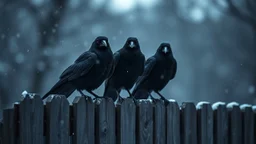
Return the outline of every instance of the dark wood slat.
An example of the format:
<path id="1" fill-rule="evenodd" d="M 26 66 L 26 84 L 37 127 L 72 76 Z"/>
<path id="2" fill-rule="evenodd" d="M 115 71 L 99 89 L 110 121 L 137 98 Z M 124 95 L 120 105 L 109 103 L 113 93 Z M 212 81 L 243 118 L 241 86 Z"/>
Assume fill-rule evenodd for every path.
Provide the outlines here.
<path id="1" fill-rule="evenodd" d="M 164 101 L 160 100 L 155 100 L 154 103 L 155 101 L 154 105 L 155 103 L 154 110 L 154 131 L 153 129 L 154 135 L 154 139 L 153 139 L 155 144 L 165 144 L 166 142 L 166 109 Z"/>
<path id="2" fill-rule="evenodd" d="M 82 96 L 82 97 L 79 96 L 75 98 L 73 102 L 73 133 L 74 131 L 73 140 L 72 138 L 73 143 L 71 144 L 94 144 L 94 105 L 91 99 L 89 99 L 89 100 Z"/>
<path id="3" fill-rule="evenodd" d="M 181 114 L 181 143 L 184 144 L 197 144 L 197 117 L 195 105 L 193 103 L 187 102 L 188 103 L 183 103 L 181 109 L 182 107 Z"/>
<path id="4" fill-rule="evenodd" d="M 251 108 L 253 108 L 254 115 L 253 113 L 254 117 L 254 142 L 256 142 L 256 105 L 255 105 Z"/>
<path id="5" fill-rule="evenodd" d="M 211 105 L 210 106 L 209 102 L 199 102 L 196 107 L 197 109 L 197 120 L 198 142 L 200 144 L 213 144 L 213 111 Z"/>
<path id="6" fill-rule="evenodd" d="M 44 108 L 43 103 L 40 96 L 36 95 L 31 95 L 27 94 L 23 99 L 20 103 L 19 110 L 19 117 L 20 123 L 19 127 L 20 139 L 20 143 L 23 144 L 43 144 L 43 120 Z"/>
<path id="7" fill-rule="evenodd" d="M 214 112 L 214 144 L 227 144 L 228 142 L 228 113 L 225 104 L 226 103 L 218 102 L 212 105 Z"/>
<path id="8" fill-rule="evenodd" d="M 0 144 L 3 144 L 3 133 L 4 135 L 3 130 L 3 123 L 1 119 L 0 121 Z"/>
<path id="9" fill-rule="evenodd" d="M 86 125 L 88 129 L 86 130 L 88 137 L 88 144 L 94 144 L 95 142 L 95 104 L 91 98 L 88 98 L 86 101 L 86 120 L 87 118 L 86 123 Z"/>
<path id="10" fill-rule="evenodd" d="M 16 134 L 17 122 L 16 124 L 17 120 L 15 117 L 15 109 L 5 109 L 3 112 L 3 141 L 4 144 L 16 144 L 17 138 Z"/>
<path id="11" fill-rule="evenodd" d="M 244 104 L 246 105 L 241 105 L 240 108 L 242 112 L 242 125 L 243 131 L 242 136 L 243 140 L 242 140 L 244 144 L 255 144 L 254 141 L 254 136 L 255 138 L 254 131 L 254 114 L 251 106 Z"/>
<path id="12" fill-rule="evenodd" d="M 103 144 L 101 143 L 111 144 L 115 144 L 116 139 L 115 130 L 116 130 L 115 127 L 115 106 L 112 99 L 110 98 L 101 98 L 103 99 L 98 99 L 96 102 L 96 120 L 95 118 L 96 124 L 95 123 L 96 132 L 96 143 L 99 144 L 97 143 Z"/>
<path id="13" fill-rule="evenodd" d="M 153 105 L 151 101 L 147 100 L 140 100 L 137 102 L 136 115 L 136 136 L 137 136 L 136 140 L 138 144 L 153 144 Z"/>
<path id="14" fill-rule="evenodd" d="M 166 107 L 166 113 L 167 119 L 166 121 L 167 125 L 166 129 L 167 133 L 166 135 L 167 139 L 167 144 L 180 144 L 181 139 L 180 132 L 180 111 L 179 106 L 176 102 L 172 100 L 171 102 L 169 99 L 169 102 Z"/>
<path id="15" fill-rule="evenodd" d="M 53 96 L 49 96 L 46 102 L 46 124 L 47 122 L 46 131 L 46 140 L 47 144 L 69 144 L 69 124 L 70 126 L 69 119 L 69 104 L 65 96 L 57 95 Z"/>
<path id="16" fill-rule="evenodd" d="M 136 105 L 135 105 L 133 100 L 129 98 L 125 99 L 123 100 L 125 101 L 118 101 L 116 107 L 116 119 L 117 139 L 117 144 L 135 144 L 136 142 L 135 130 L 136 122 Z"/>
<path id="17" fill-rule="evenodd" d="M 242 132 L 242 114 L 240 110 L 239 105 L 238 103 L 233 102 L 228 104 L 227 105 L 228 113 L 228 117 L 229 133 L 229 144 L 241 144 L 242 142 L 242 136 L 241 138 Z"/>

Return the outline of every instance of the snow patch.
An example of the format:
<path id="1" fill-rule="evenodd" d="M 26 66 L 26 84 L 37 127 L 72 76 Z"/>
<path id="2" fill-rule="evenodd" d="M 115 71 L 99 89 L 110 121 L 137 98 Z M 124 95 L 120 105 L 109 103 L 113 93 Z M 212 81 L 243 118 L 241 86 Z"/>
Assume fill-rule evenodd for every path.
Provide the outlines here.
<path id="1" fill-rule="evenodd" d="M 28 95 L 28 93 L 25 89 L 22 93 L 22 94 L 25 98 L 26 95 Z"/>
<path id="2" fill-rule="evenodd" d="M 231 109 L 235 106 L 239 106 L 239 103 L 235 102 L 231 102 L 229 103 L 228 103 L 226 107 L 229 109 Z"/>
<path id="3" fill-rule="evenodd" d="M 169 102 L 176 102 L 176 100 L 172 99 L 168 99 Z"/>
<path id="4" fill-rule="evenodd" d="M 252 107 L 252 105 L 248 104 L 242 104 L 240 107 L 241 110 L 244 110 L 245 108 Z"/>
<path id="5" fill-rule="evenodd" d="M 253 106 L 252 107 L 253 111 L 256 111 L 256 105 L 255 105 Z"/>
<path id="6" fill-rule="evenodd" d="M 223 102 L 217 102 L 212 105 L 212 109 L 214 110 L 219 109 L 217 108 L 221 105 L 225 105 L 225 103 Z"/>
<path id="7" fill-rule="evenodd" d="M 210 104 L 210 103 L 206 101 L 202 101 L 200 102 L 196 105 L 196 109 L 201 109 L 204 104 Z"/>
<path id="8" fill-rule="evenodd" d="M 152 100 L 150 99 L 140 99 L 137 101 L 142 102 L 152 102 Z"/>

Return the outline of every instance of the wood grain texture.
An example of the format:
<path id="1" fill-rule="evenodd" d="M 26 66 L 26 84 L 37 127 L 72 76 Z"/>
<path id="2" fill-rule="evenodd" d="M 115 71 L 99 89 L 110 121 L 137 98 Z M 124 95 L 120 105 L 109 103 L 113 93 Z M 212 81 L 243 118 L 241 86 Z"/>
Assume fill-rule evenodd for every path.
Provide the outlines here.
<path id="1" fill-rule="evenodd" d="M 39 144 L 43 144 L 43 127 L 44 115 L 43 117 L 44 112 L 44 108 L 43 103 L 40 96 L 38 95 L 33 95 L 35 96 L 30 95 L 26 95 L 21 101 L 20 103 L 19 110 L 19 117 L 20 123 L 19 127 L 20 139 L 20 144 L 35 144 L 35 143 Z"/>
<path id="2" fill-rule="evenodd" d="M 198 143 L 201 144 L 213 144 L 213 112 L 212 108 L 210 104 L 204 103 L 206 104 L 201 105 L 201 107 L 197 109 L 197 121 Z"/>
<path id="3" fill-rule="evenodd" d="M 241 138 L 242 132 L 242 114 L 240 110 L 239 106 L 233 106 L 232 108 L 228 108 L 228 117 L 229 133 L 229 144 L 241 144 L 242 142 L 242 136 Z"/>
<path id="4" fill-rule="evenodd" d="M 17 140 L 17 134 L 16 136 L 17 128 L 16 130 L 17 126 L 17 120 L 15 116 L 15 109 L 5 109 L 3 112 L 3 144 L 16 144 Z"/>
<path id="5" fill-rule="evenodd" d="M 219 105 L 217 109 L 215 110 L 214 111 L 214 144 L 227 144 L 228 142 L 228 113 L 225 105 Z"/>
<path id="6" fill-rule="evenodd" d="M 103 99 L 98 99 L 96 102 L 96 113 L 95 117 L 96 125 L 95 123 L 96 133 L 96 143 L 99 144 L 115 144 L 116 140 L 115 127 L 116 122 L 115 121 L 115 106 L 112 99 L 110 98 L 101 98 Z"/>
<path id="7" fill-rule="evenodd" d="M 254 139 L 255 135 L 254 134 L 254 115 L 253 111 L 251 107 L 244 107 L 246 108 L 242 109 L 242 128 L 243 130 L 242 134 L 243 132 L 242 138 L 243 138 L 242 140 L 244 144 L 255 144 Z"/>
<path id="8" fill-rule="evenodd" d="M 70 126 L 69 117 L 69 103 L 66 98 L 65 96 L 59 95 L 52 95 L 48 97 L 46 103 L 46 124 L 47 122 L 46 131 L 46 142 L 49 144 L 69 144 L 69 124 Z"/>
<path id="9" fill-rule="evenodd" d="M 120 144 L 135 144 L 136 142 L 135 128 L 136 124 L 136 105 L 135 105 L 133 100 L 129 98 L 125 99 L 123 100 L 125 101 L 119 102 L 117 103 L 116 108 L 116 121 L 117 139 L 117 143 Z"/>
<path id="10" fill-rule="evenodd" d="M 197 144 L 197 124 L 196 109 L 194 104 L 189 102 L 185 103 L 183 103 L 181 108 L 181 143 L 184 144 Z"/>
<path id="11" fill-rule="evenodd" d="M 3 123 L 1 119 L 0 121 L 0 144 L 3 144 L 3 133 L 4 135 L 3 130 Z"/>
<path id="12" fill-rule="evenodd" d="M 136 111 L 137 111 L 136 116 L 136 136 L 137 136 L 136 140 L 138 144 L 153 144 L 153 108 L 153 104 L 148 100 L 140 100 L 139 102 L 138 100 Z"/>
<path id="13" fill-rule="evenodd" d="M 73 140 L 72 138 L 73 144 L 94 144 L 94 138 L 95 140 L 94 133 L 94 118 L 95 120 L 94 114 L 95 110 L 94 109 L 94 104 L 91 99 L 87 99 L 84 97 L 79 96 L 75 98 L 73 102 L 73 122 L 72 120 L 73 128 Z"/>
<path id="14" fill-rule="evenodd" d="M 165 144 L 166 142 L 166 109 L 164 101 L 160 100 L 155 100 L 154 107 L 154 129 L 153 131 L 154 135 L 154 139 L 153 137 L 154 144 Z"/>
<path id="15" fill-rule="evenodd" d="M 166 129 L 167 133 L 166 135 L 167 139 L 167 144 L 180 144 L 181 139 L 180 132 L 180 113 L 179 104 L 178 106 L 177 102 L 171 101 L 167 104 L 166 109 L 166 113 L 167 117 L 166 119 L 167 125 Z"/>

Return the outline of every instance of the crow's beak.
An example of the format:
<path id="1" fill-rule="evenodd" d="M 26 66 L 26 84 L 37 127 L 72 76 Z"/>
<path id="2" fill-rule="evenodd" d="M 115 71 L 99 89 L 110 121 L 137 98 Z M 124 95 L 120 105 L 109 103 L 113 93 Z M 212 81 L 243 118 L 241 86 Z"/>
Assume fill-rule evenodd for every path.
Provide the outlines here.
<path id="1" fill-rule="evenodd" d="M 102 40 L 101 44 L 100 45 L 100 46 L 104 46 L 107 47 L 107 43 L 106 40 Z"/>
<path id="2" fill-rule="evenodd" d="M 167 47 L 164 47 L 163 52 L 166 53 L 169 51 Z"/>
<path id="3" fill-rule="evenodd" d="M 134 48 L 135 46 L 134 42 L 132 40 L 129 45 L 129 47 Z"/>

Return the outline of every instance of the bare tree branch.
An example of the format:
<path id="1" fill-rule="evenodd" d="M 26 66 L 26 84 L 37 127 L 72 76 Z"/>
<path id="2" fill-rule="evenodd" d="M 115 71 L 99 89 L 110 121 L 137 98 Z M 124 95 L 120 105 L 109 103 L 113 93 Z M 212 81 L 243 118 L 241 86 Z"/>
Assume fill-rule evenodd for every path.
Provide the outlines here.
<path id="1" fill-rule="evenodd" d="M 248 10 L 248 12 L 252 13 L 252 15 L 255 19 L 256 20 L 255 16 L 256 18 L 256 1 L 254 0 L 245 0 L 246 6 L 246 7 Z"/>
<path id="2" fill-rule="evenodd" d="M 53 6 L 49 13 L 44 21 L 38 21 L 39 44 L 38 47 L 39 48 L 38 55 L 39 55 L 37 60 L 35 61 L 39 62 L 43 62 L 46 70 L 40 72 L 38 68 L 38 63 L 35 63 L 34 68 L 34 70 L 31 84 L 33 92 L 34 91 L 39 92 L 42 87 L 43 81 L 47 71 L 51 68 L 51 59 L 44 55 L 43 52 L 45 48 L 50 46 L 54 46 L 59 39 L 59 27 L 58 25 L 60 24 L 65 12 L 67 4 L 67 0 L 54 0 L 53 2 L 52 0 Z"/>
<path id="3" fill-rule="evenodd" d="M 229 14 L 230 14 L 239 19 L 249 24 L 254 27 L 255 24 L 256 26 L 256 19 L 253 17 L 256 15 L 250 14 L 248 15 L 244 13 L 240 10 L 239 10 L 237 6 L 236 7 L 232 0 L 227 0 L 228 8 L 228 10 Z M 248 1 L 250 0 L 246 0 L 247 3 L 249 3 Z"/>

